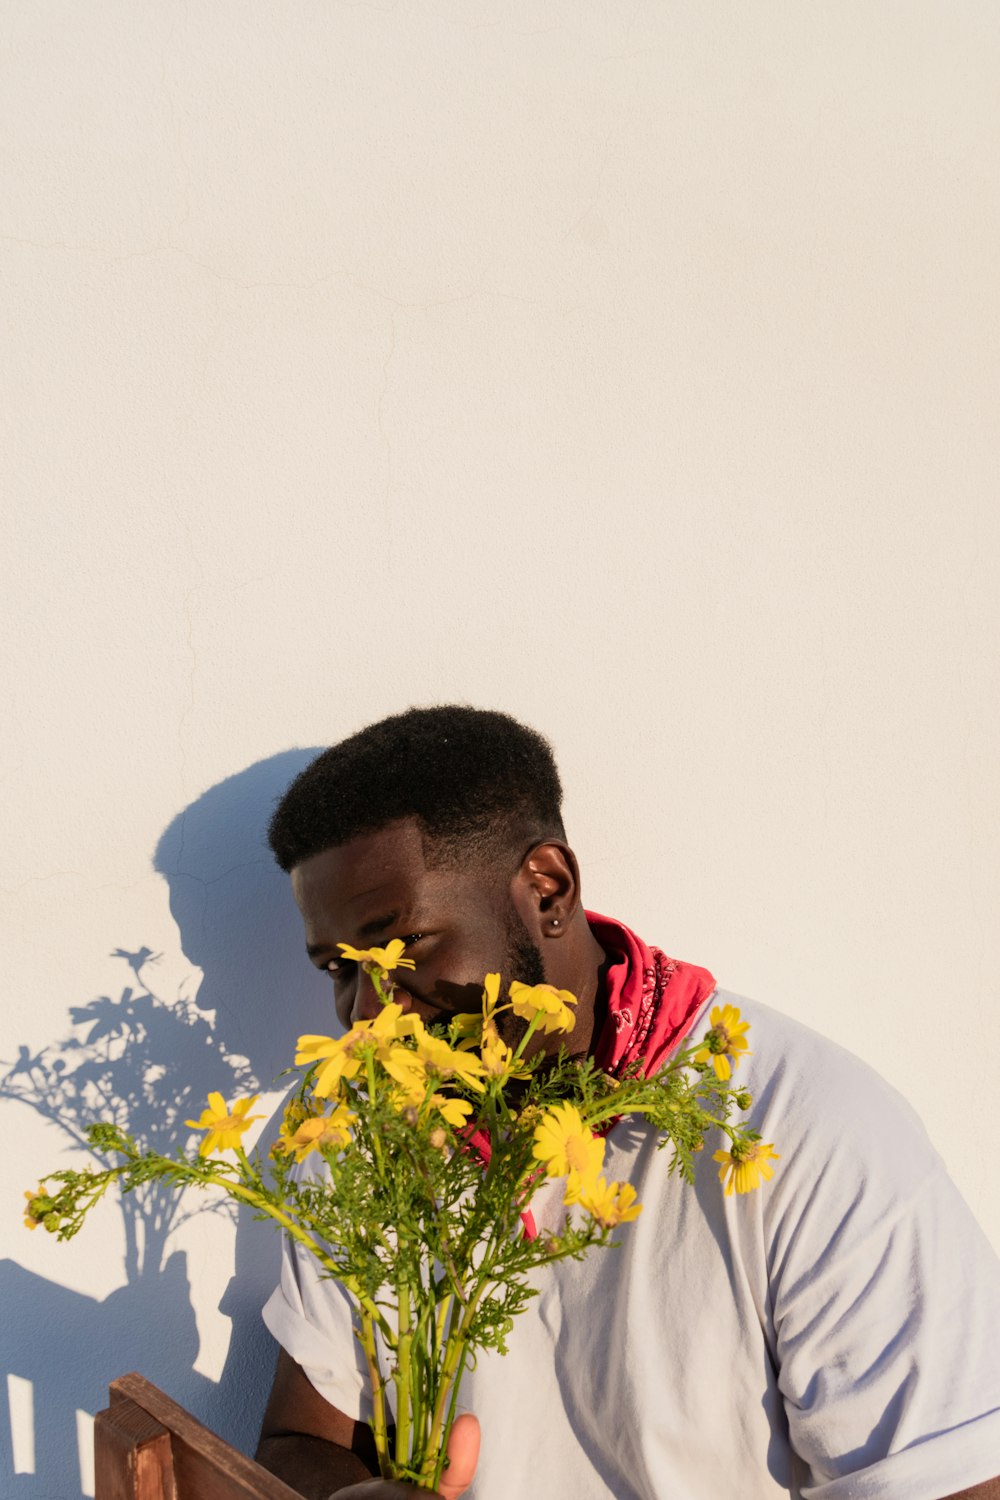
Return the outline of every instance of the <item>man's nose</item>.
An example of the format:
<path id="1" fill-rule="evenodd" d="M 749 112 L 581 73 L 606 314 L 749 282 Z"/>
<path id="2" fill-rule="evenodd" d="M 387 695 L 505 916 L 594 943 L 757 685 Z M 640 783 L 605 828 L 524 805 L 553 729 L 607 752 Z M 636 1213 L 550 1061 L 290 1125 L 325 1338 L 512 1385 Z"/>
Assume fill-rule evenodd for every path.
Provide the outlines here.
<path id="1" fill-rule="evenodd" d="M 384 1007 L 376 991 L 372 980 L 363 968 L 359 968 L 356 991 L 351 1012 L 351 1024 L 361 1020 L 375 1020 Z M 390 998 L 400 1005 L 404 1012 L 410 1011 L 413 999 L 403 989 L 395 987 Z"/>

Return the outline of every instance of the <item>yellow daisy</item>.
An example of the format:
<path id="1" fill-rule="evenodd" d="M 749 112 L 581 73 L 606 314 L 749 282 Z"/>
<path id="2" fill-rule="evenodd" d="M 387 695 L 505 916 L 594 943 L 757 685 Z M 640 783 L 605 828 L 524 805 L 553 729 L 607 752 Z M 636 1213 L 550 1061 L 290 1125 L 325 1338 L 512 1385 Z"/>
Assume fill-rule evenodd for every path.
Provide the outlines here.
<path id="1" fill-rule="evenodd" d="M 427 1070 L 435 1073 L 443 1080 L 457 1078 L 466 1085 L 481 1090 L 483 1086 L 482 1077 L 484 1070 L 482 1060 L 473 1053 L 451 1048 L 445 1040 L 429 1033 L 417 1017 L 413 1017 L 413 1035 L 416 1040 L 416 1057 L 426 1065 Z"/>
<path id="2" fill-rule="evenodd" d="M 449 1125 L 458 1130 L 466 1124 L 469 1116 L 473 1111 L 473 1107 L 470 1102 L 460 1098 L 446 1096 L 435 1092 L 430 1101 L 431 1105 Z"/>
<path id="3" fill-rule="evenodd" d="M 314 1150 L 333 1149 L 340 1150 L 350 1142 L 350 1127 L 356 1122 L 357 1116 L 348 1109 L 347 1105 L 342 1103 L 337 1106 L 330 1115 L 307 1118 L 298 1125 L 294 1132 L 276 1142 L 276 1146 L 287 1153 L 295 1152 L 296 1162 L 301 1163 Z"/>
<path id="4" fill-rule="evenodd" d="M 492 1021 L 484 1034 L 480 1050 L 480 1054 L 486 1076 L 506 1082 L 512 1079 L 527 1079 L 531 1072 L 521 1067 L 513 1067 L 514 1052 L 502 1040 Z"/>
<path id="5" fill-rule="evenodd" d="M 345 957 L 355 962 L 370 963 L 387 972 L 400 968 L 416 969 L 415 961 L 401 957 L 405 948 L 405 942 L 401 939 L 393 939 L 385 948 L 375 947 L 365 950 L 360 950 L 343 943 L 336 944 Z"/>
<path id="6" fill-rule="evenodd" d="M 306 1120 L 312 1118 L 312 1114 L 300 1099 L 293 1099 L 286 1104 L 279 1130 L 278 1138 L 270 1146 L 270 1156 L 279 1157 L 290 1149 L 288 1144 L 299 1128 Z"/>
<path id="7" fill-rule="evenodd" d="M 53 1208 L 53 1201 L 50 1195 L 45 1191 L 44 1184 L 40 1183 L 37 1189 L 33 1191 L 25 1191 L 24 1196 L 27 1201 L 25 1211 L 24 1226 L 32 1230 L 36 1229 L 45 1217 Z"/>
<path id="8" fill-rule="evenodd" d="M 277 1156 L 289 1149 L 288 1143 L 302 1124 L 311 1117 L 310 1112 L 299 1099 L 292 1099 L 285 1107 L 281 1124 L 279 1128 L 279 1137 L 271 1146 L 271 1154 Z"/>
<path id="9" fill-rule="evenodd" d="M 712 1159 L 720 1163 L 719 1178 L 725 1185 L 725 1195 L 730 1196 L 734 1190 L 739 1194 L 749 1193 L 759 1187 L 762 1179 L 771 1179 L 774 1169 L 770 1163 L 780 1159 L 779 1154 L 775 1153 L 772 1144 L 753 1140 L 744 1146 L 734 1145 L 732 1151 L 718 1150 Z"/>
<path id="10" fill-rule="evenodd" d="M 482 1016 L 484 1027 L 488 1025 L 493 1020 L 499 996 L 500 982 L 500 973 L 489 973 L 485 976 L 482 998 Z"/>
<path id="11" fill-rule="evenodd" d="M 515 1014 L 522 1019 L 530 1021 L 537 1015 L 543 1017 L 539 1029 L 545 1033 L 572 1031 L 575 1019 L 571 1007 L 577 1005 L 577 999 L 568 990 L 559 990 L 548 984 L 529 986 L 515 981 L 510 984 L 511 1004 Z"/>
<path id="12" fill-rule="evenodd" d="M 317 1062 L 323 1063 L 316 1076 L 314 1092 L 317 1097 L 325 1098 L 338 1091 L 342 1079 L 351 1080 L 357 1076 L 361 1068 L 361 1060 L 356 1054 L 360 1044 L 374 1040 L 380 1062 L 399 1038 L 411 1034 L 417 1019 L 405 1013 L 397 1002 L 385 1005 L 375 1018 L 360 1020 L 341 1038 L 308 1034 L 299 1037 L 295 1059 L 296 1065 L 310 1065 Z"/>
<path id="13" fill-rule="evenodd" d="M 361 1061 L 353 1053 L 360 1037 L 352 1031 L 340 1038 L 308 1034 L 298 1037 L 295 1061 L 296 1065 L 311 1065 L 318 1062 L 322 1063 L 314 1081 L 314 1092 L 317 1097 L 327 1097 L 337 1092 L 343 1079 L 349 1080 L 356 1077 L 361 1067 Z"/>
<path id="14" fill-rule="evenodd" d="M 258 1096 L 236 1102 L 231 1109 L 226 1104 L 221 1093 L 213 1091 L 208 1096 L 208 1106 L 197 1121 L 191 1120 L 184 1121 L 190 1128 L 208 1131 L 199 1149 L 199 1156 L 207 1156 L 228 1150 L 238 1149 L 242 1145 L 241 1136 L 254 1120 L 265 1118 L 263 1114 L 250 1116 L 248 1112 L 258 1100 Z"/>
<path id="15" fill-rule="evenodd" d="M 572 1173 L 566 1196 L 566 1203 L 576 1202 L 601 1224 L 610 1228 L 637 1218 L 643 1206 L 636 1202 L 636 1191 L 630 1183 L 608 1182 L 602 1177 L 572 1179 Z"/>
<path id="16" fill-rule="evenodd" d="M 362 1020 L 355 1023 L 348 1034 L 356 1037 L 358 1043 L 374 1041 L 377 1048 L 376 1055 L 381 1059 L 393 1045 L 402 1038 L 413 1035 L 419 1022 L 417 1017 L 409 1013 L 404 1013 L 398 1002 L 390 1002 L 383 1006 L 378 1015 L 370 1020 Z"/>
<path id="17" fill-rule="evenodd" d="M 401 1044 L 391 1047 L 379 1057 L 381 1065 L 400 1087 L 407 1103 L 420 1103 L 426 1090 L 427 1072 L 427 1065 L 413 1050 Z"/>
<path id="18" fill-rule="evenodd" d="M 740 1010 L 728 1003 L 721 1007 L 714 1007 L 711 1012 L 711 1028 L 704 1038 L 702 1046 L 694 1055 L 694 1061 L 701 1063 L 711 1063 L 719 1080 L 725 1082 L 731 1077 L 732 1069 L 737 1066 L 742 1055 L 750 1055 L 744 1033 L 749 1030 L 749 1024 L 740 1020 Z"/>
<path id="19" fill-rule="evenodd" d="M 482 1037 L 484 1024 L 481 1015 L 470 1012 L 458 1014 L 452 1017 L 449 1023 L 450 1036 L 460 1050 L 470 1050 L 478 1048 Z"/>
<path id="20" fill-rule="evenodd" d="M 559 1103 L 548 1109 L 534 1132 L 533 1158 L 543 1163 L 548 1176 L 566 1176 L 572 1172 L 578 1173 L 581 1177 L 596 1176 L 603 1162 L 604 1140 L 594 1136 L 573 1104 Z"/>

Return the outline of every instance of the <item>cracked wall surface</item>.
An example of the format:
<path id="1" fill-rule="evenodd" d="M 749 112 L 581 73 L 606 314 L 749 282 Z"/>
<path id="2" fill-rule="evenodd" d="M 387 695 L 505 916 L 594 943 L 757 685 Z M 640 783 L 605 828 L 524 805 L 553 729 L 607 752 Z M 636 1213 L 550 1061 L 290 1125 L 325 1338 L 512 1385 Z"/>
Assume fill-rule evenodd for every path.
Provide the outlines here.
<path id="1" fill-rule="evenodd" d="M 301 4 L 44 0 L 0 15 L 5 516 L 5 822 L 0 883 L 4 962 L 5 1203 L 70 1159 L 87 1100 L 64 1081 L 102 1025 L 117 1089 L 139 1086 L 115 1051 L 140 1032 L 156 1041 L 148 1088 L 175 1062 L 201 1088 L 205 1025 L 220 1067 L 270 1086 L 298 1031 L 327 1026 L 328 994 L 303 960 L 296 915 L 261 834 L 274 798 L 314 749 L 406 704 L 456 700 L 504 707 L 542 728 L 557 746 L 588 902 L 860 1052 L 912 1100 L 992 1240 L 1000 1247 L 1000 1182 L 970 1096 L 971 1038 L 992 1035 L 1000 941 L 997 455 L 999 20 L 991 0 L 905 8 L 531 0 Z M 135 1362 L 226 1436 L 250 1445 L 273 1355 L 256 1319 L 274 1269 L 275 1244 L 219 1214 L 199 1214 L 144 1248 L 113 1204 L 69 1247 L 5 1224 L 6 1301 L 24 1311 L 5 1337 L 10 1415 L 0 1421 L 0 1500 L 76 1497 L 87 1482 L 77 1440 L 108 1381 Z M 38 1324 L 61 1330 L 59 1374 L 34 1349 Z M 133 1106 L 152 1130 L 155 1097 Z"/>

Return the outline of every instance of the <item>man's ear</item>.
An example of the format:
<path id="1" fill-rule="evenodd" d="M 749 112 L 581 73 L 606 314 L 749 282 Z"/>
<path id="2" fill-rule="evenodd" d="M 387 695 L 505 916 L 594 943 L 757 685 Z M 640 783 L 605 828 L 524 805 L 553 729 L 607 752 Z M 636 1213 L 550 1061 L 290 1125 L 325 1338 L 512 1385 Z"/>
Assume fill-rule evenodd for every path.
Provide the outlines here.
<path id="1" fill-rule="evenodd" d="M 511 894 L 517 913 L 530 932 L 544 938 L 557 938 L 567 930 L 580 905 L 580 885 L 579 868 L 573 851 L 565 844 L 554 840 L 536 844 L 525 857 L 512 883 Z"/>

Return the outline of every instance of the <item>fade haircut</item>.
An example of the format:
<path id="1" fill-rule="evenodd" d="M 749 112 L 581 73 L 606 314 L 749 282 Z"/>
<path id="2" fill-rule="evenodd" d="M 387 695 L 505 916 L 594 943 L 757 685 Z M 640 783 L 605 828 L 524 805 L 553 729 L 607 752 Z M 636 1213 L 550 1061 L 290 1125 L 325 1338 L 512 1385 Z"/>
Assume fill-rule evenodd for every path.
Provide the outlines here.
<path id="1" fill-rule="evenodd" d="M 562 789 L 551 748 L 541 735 L 506 714 L 457 704 L 411 709 L 371 725 L 325 751 L 294 779 L 277 806 L 269 827 L 269 844 L 280 867 L 287 872 L 315 855 L 405 818 L 418 821 L 428 865 L 462 865 L 495 861 L 498 875 L 515 870 L 531 846 L 548 838 L 565 839 L 561 813 Z"/>

